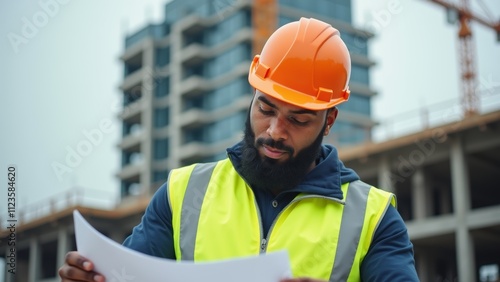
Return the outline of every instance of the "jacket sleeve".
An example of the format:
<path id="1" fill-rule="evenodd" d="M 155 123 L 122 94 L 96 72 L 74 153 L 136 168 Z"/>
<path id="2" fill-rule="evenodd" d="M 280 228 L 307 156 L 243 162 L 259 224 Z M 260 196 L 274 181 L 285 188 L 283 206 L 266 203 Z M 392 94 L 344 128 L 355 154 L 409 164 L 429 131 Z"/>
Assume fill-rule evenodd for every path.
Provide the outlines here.
<path id="1" fill-rule="evenodd" d="M 171 210 L 167 198 L 167 183 L 165 183 L 157 190 L 147 208 L 141 220 L 140 224 L 133 228 L 133 231 L 131 235 L 127 237 L 123 243 L 124 246 L 142 253 L 163 258 L 175 259 L 175 254 L 173 241 L 172 218 Z"/>
<path id="2" fill-rule="evenodd" d="M 409 239 L 408 232 L 403 220 L 396 209 L 392 206 L 390 206 L 379 225 L 374 235 L 373 241 L 368 252 L 361 265 L 361 273 L 362 281 L 368 282 L 385 281 L 419 281 L 415 267 L 413 250 L 413 246 Z"/>

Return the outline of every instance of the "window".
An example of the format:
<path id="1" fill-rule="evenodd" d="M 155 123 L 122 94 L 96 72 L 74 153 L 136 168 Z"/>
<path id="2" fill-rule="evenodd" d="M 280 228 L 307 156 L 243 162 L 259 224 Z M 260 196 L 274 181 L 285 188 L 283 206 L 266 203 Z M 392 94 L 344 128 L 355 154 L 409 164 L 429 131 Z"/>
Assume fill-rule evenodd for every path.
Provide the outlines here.
<path id="1" fill-rule="evenodd" d="M 163 97 L 168 95 L 169 94 L 170 86 L 170 77 L 163 77 L 165 78 L 160 78 L 155 80 L 154 82 L 155 90 L 155 96 L 158 97 Z"/>
<path id="2" fill-rule="evenodd" d="M 235 66 L 239 64 L 246 59 L 250 59 L 250 47 L 246 44 L 239 44 L 229 49 L 223 53 L 209 61 L 206 66 L 207 75 L 209 78 L 213 78 L 219 76 L 232 70 Z"/>
<path id="3" fill-rule="evenodd" d="M 158 48 L 155 50 L 156 60 L 156 66 L 161 67 L 168 65 L 170 62 L 170 49 L 168 46 L 163 48 Z"/>
<path id="4" fill-rule="evenodd" d="M 345 31 L 341 31 L 340 35 L 342 39 L 346 44 L 350 52 L 358 54 L 367 56 L 368 54 L 368 42 L 367 44 L 368 39 L 364 37 L 356 35 L 354 35 Z"/>
<path id="5" fill-rule="evenodd" d="M 138 181 L 122 181 L 121 184 L 121 194 L 122 198 L 132 195 L 137 195 L 141 193 L 141 187 Z"/>
<path id="6" fill-rule="evenodd" d="M 205 96 L 201 96 L 190 98 L 183 97 L 183 111 L 186 111 L 195 108 L 195 109 L 199 109 L 203 108 L 205 97 L 207 97 L 207 95 L 203 95 Z"/>
<path id="7" fill-rule="evenodd" d="M 344 110 L 364 115 L 369 116 L 371 115 L 370 98 L 371 97 L 360 95 L 355 93 L 351 93 L 351 96 L 349 97 L 349 101 L 345 103 L 343 103 L 338 106 L 340 110 Z"/>
<path id="8" fill-rule="evenodd" d="M 186 130 L 186 131 L 184 135 L 184 143 L 198 142 L 202 142 L 204 141 L 203 134 L 204 136 L 204 132 L 203 128 L 194 128 L 196 129 L 192 129 Z"/>
<path id="9" fill-rule="evenodd" d="M 368 67 L 361 66 L 354 64 L 352 64 L 351 73 L 351 80 L 353 81 L 367 85 L 369 84 L 369 72 Z"/>
<path id="10" fill-rule="evenodd" d="M 194 66 L 184 68 L 184 72 L 183 79 L 189 78 L 189 77 L 194 75 L 199 76 L 204 76 L 205 72 L 205 66 L 202 64 Z"/>
<path id="11" fill-rule="evenodd" d="M 333 129 L 334 139 L 336 139 L 339 145 L 352 145 L 357 144 L 369 139 L 369 132 L 365 129 L 357 125 L 340 121 L 338 121 L 334 124 Z"/>
<path id="12" fill-rule="evenodd" d="M 128 152 L 124 151 L 123 153 L 122 151 L 122 167 L 128 165 L 137 164 L 141 162 L 142 160 L 142 154 L 139 152 Z"/>
<path id="13" fill-rule="evenodd" d="M 300 10 L 314 13 L 320 15 L 350 23 L 351 21 L 351 11 L 350 0 L 315 0 L 313 5 L 310 4 L 310 2 L 302 0 L 280 0 L 278 5 L 282 5 Z M 280 18 L 280 23 L 282 22 Z"/>
<path id="14" fill-rule="evenodd" d="M 184 39 L 183 46 L 185 47 L 191 44 L 195 44 L 194 43 L 203 45 L 204 43 L 204 34 L 206 33 L 200 33 L 198 34 L 186 34 L 184 35 Z"/>
<path id="15" fill-rule="evenodd" d="M 206 35 L 206 44 L 211 47 L 222 43 L 227 40 L 231 37 L 238 33 L 238 31 L 245 27 L 250 27 L 251 23 L 249 11 L 242 10 L 228 17 L 226 15 L 223 20 L 218 22 L 218 24 L 207 30 Z M 223 12 L 224 7 L 220 7 L 219 13 L 223 17 Z M 226 4 L 228 0 L 223 0 L 228 8 L 230 4 Z"/>
<path id="16" fill-rule="evenodd" d="M 241 77 L 241 78 L 234 80 L 227 84 L 223 86 L 216 89 L 207 95 L 204 107 L 205 110 L 210 111 L 215 110 L 221 107 L 229 105 L 240 97 L 248 93 L 245 91 L 249 91 L 248 86 L 248 82 L 245 78 Z"/>
<path id="17" fill-rule="evenodd" d="M 169 155 L 169 142 L 168 138 L 164 138 L 166 139 L 158 139 L 154 140 L 154 158 L 155 160 L 159 160 L 167 158 Z"/>
<path id="18" fill-rule="evenodd" d="M 282 26 L 293 21 L 297 20 L 299 19 L 296 19 L 288 17 L 281 15 L 279 15 L 278 24 L 278 26 Z"/>
<path id="19" fill-rule="evenodd" d="M 167 179 L 168 175 L 168 171 L 164 170 L 166 171 L 153 171 L 153 182 L 163 182 Z"/>
<path id="20" fill-rule="evenodd" d="M 230 138 L 243 129 L 244 123 L 246 117 L 245 112 L 237 112 L 239 113 L 227 117 L 215 123 L 210 125 L 207 131 L 207 142 L 212 143 L 221 141 Z"/>
<path id="21" fill-rule="evenodd" d="M 142 85 L 140 84 L 133 86 L 131 89 L 124 92 L 124 97 L 123 101 L 125 107 L 126 106 L 139 100 L 142 96 Z"/>
<path id="22" fill-rule="evenodd" d="M 142 127 L 140 123 L 133 123 L 123 122 L 123 137 L 133 134 L 140 134 L 141 130 L 142 132 Z"/>
<path id="23" fill-rule="evenodd" d="M 169 125 L 169 108 L 158 108 L 160 109 L 155 109 L 154 114 L 154 122 L 155 128 L 160 128 Z"/>

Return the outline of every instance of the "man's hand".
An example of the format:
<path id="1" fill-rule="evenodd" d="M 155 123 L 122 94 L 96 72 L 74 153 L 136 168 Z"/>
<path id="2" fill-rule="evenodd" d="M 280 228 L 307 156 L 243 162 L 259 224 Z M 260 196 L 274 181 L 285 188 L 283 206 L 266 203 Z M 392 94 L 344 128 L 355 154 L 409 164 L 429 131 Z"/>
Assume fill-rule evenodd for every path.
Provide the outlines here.
<path id="1" fill-rule="evenodd" d="M 288 278 L 280 280 L 280 282 L 328 282 L 326 281 L 320 280 L 309 278 L 301 277 L 303 278 Z"/>
<path id="2" fill-rule="evenodd" d="M 67 252 L 65 259 L 65 263 L 59 270 L 59 274 L 62 282 L 83 281 L 104 282 L 105 278 L 101 275 L 93 271 L 94 267 L 93 263 L 81 255 L 77 252 Z"/>

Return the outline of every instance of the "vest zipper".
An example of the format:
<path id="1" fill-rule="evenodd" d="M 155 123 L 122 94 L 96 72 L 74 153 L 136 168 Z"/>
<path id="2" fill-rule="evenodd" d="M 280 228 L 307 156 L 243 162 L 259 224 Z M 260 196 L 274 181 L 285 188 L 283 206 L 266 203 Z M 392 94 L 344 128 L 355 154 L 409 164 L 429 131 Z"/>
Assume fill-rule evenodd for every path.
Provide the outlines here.
<path id="1" fill-rule="evenodd" d="M 260 253 L 265 253 L 265 251 L 267 247 L 267 238 L 263 238 L 261 242 L 261 246 Z"/>
<path id="2" fill-rule="evenodd" d="M 263 228 L 262 218 L 261 216 L 260 209 L 257 202 L 256 198 L 254 196 L 254 201 L 257 212 L 259 222 L 260 236 L 260 243 L 261 241 L 260 249 L 259 253 L 261 254 L 265 253 L 265 249 L 267 248 L 267 241 L 265 237 L 264 239 Z"/>

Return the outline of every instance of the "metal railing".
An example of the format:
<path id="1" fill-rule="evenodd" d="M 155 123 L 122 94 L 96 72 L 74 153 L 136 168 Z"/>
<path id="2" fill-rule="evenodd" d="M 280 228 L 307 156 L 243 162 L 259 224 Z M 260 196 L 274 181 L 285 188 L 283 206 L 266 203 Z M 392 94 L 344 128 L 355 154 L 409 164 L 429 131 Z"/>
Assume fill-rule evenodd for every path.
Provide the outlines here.
<path id="1" fill-rule="evenodd" d="M 363 131 L 365 143 L 377 143 L 414 133 L 445 124 L 459 121 L 465 118 L 461 104 L 460 98 L 454 98 L 440 102 L 392 116 L 379 122 L 380 123 L 371 129 L 367 128 Z M 500 109 L 500 86 L 496 86 L 479 92 L 480 104 L 479 114 L 484 114 L 495 111 Z M 342 144 L 337 140 L 345 139 L 349 140 L 349 137 L 359 136 L 361 129 L 351 130 L 333 131 L 333 136 L 334 144 Z M 347 144 L 338 146 L 341 147 L 351 145 Z"/>
<path id="2" fill-rule="evenodd" d="M 26 205 L 18 206 L 16 213 L 17 225 L 21 225 L 26 223 L 71 207 L 80 205 L 81 206 L 92 207 L 104 209 L 114 209 L 118 203 L 118 196 L 114 196 L 109 192 L 99 190 L 85 189 L 76 187 L 67 191 L 61 192 L 51 196 L 51 197 L 32 203 Z M 0 218 L 1 230 L 4 230 L 7 226 L 8 215 L 7 213 L 1 213 Z"/>

